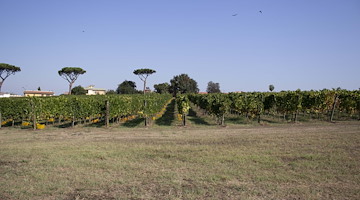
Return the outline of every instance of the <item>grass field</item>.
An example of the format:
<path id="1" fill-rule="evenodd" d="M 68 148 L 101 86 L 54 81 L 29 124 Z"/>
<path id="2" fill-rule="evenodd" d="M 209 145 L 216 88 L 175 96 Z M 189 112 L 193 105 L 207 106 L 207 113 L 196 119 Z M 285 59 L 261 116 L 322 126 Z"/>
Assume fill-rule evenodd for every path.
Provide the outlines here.
<path id="1" fill-rule="evenodd" d="M 7 128 L 0 129 L 0 200 L 11 199 L 360 199 L 360 121 L 333 123 L 320 122 L 316 123 L 262 125 L 233 125 L 225 127 L 192 125 L 188 127 L 170 126 L 154 126 L 150 128 L 139 128 L 113 127 L 108 129 L 88 127 L 60 129 L 54 128 L 36 131 Z M 201 119 L 189 118 L 195 122 Z"/>

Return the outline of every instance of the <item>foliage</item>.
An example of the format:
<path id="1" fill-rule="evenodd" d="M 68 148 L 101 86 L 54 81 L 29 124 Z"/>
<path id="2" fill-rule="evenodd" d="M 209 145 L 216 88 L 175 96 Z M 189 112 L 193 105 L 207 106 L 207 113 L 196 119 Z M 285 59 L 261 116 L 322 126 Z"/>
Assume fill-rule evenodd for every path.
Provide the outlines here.
<path id="1" fill-rule="evenodd" d="M 184 95 L 178 95 L 176 98 L 176 103 L 178 108 L 178 112 L 181 116 L 183 125 L 184 127 L 186 124 L 186 115 L 188 114 L 190 107 L 190 105 L 188 97 Z"/>
<path id="2" fill-rule="evenodd" d="M 1 88 L 3 84 L 3 83 L 10 75 L 14 75 L 16 72 L 20 72 L 21 70 L 21 68 L 16 66 L 4 63 L 0 63 L 0 79 L 1 77 L 0 84 L 0 91 L 1 93 Z"/>
<path id="3" fill-rule="evenodd" d="M 154 73 L 156 73 L 156 71 L 151 69 L 145 68 L 144 69 L 140 69 L 134 70 L 134 74 L 139 76 L 139 77 L 143 82 L 143 93 L 145 96 L 146 92 L 146 84 L 148 76 Z M 144 105 L 143 104 L 144 109 L 147 109 L 147 99 L 144 99 L 143 103 Z M 144 121 L 145 122 L 145 126 L 149 125 L 148 124 L 148 118 L 146 115 Z"/>
<path id="4" fill-rule="evenodd" d="M 124 81 L 120 84 L 119 84 L 117 89 L 116 90 L 117 94 L 135 94 L 139 93 L 136 89 L 136 83 L 132 81 L 128 81 L 126 80 Z"/>
<path id="5" fill-rule="evenodd" d="M 244 115 L 249 119 L 257 118 L 260 123 L 261 115 L 272 113 L 276 115 L 290 116 L 292 121 L 296 121 L 298 114 L 321 115 L 329 116 L 329 115 L 335 107 L 337 113 L 360 119 L 360 91 L 334 90 L 308 91 L 303 91 L 297 90 L 297 91 L 236 93 L 224 94 L 200 94 L 178 95 L 177 100 L 179 114 L 187 114 L 189 107 L 189 100 L 211 115 L 215 116 L 218 120 L 219 124 L 224 124 L 225 116 L 228 112 Z M 74 122 L 89 119 L 89 120 L 105 117 L 105 102 L 109 100 L 110 106 L 109 114 L 111 119 L 118 119 L 129 116 L 134 116 L 150 118 L 157 115 L 164 107 L 171 98 L 171 94 L 158 94 L 157 93 L 142 95 L 114 95 L 92 96 L 77 96 L 35 97 L 0 98 L 0 111 L 3 122 L 15 122 L 20 123 L 24 121 L 53 121 L 70 120 Z M 334 101 L 339 102 L 334 106 Z M 147 105 L 143 104 L 146 99 Z"/>
<path id="6" fill-rule="evenodd" d="M 182 94 L 191 93 L 198 93 L 199 91 L 197 83 L 194 79 L 190 78 L 187 74 L 180 74 L 182 75 L 174 76 L 170 81 L 170 91 L 175 97 L 178 93 Z"/>
<path id="7" fill-rule="evenodd" d="M 71 94 L 74 95 L 86 95 L 86 90 L 80 85 L 75 87 L 71 90 Z"/>
<path id="8" fill-rule="evenodd" d="M 60 119 L 68 119 L 74 122 L 83 120 L 87 118 L 92 119 L 97 118 L 101 118 L 105 116 L 105 102 L 109 100 L 110 108 L 110 118 L 120 118 L 124 116 L 137 115 L 142 117 L 146 116 L 149 117 L 160 112 L 166 102 L 168 102 L 172 95 L 166 95 L 154 94 L 143 96 L 145 95 L 108 95 L 86 96 L 71 96 L 39 97 L 0 98 L 0 110 L 3 119 L 11 119 L 17 121 L 31 121 L 35 115 L 36 120 L 41 121 L 46 121 L 53 118 Z M 148 101 L 146 109 L 143 104 L 145 97 Z"/>
<path id="9" fill-rule="evenodd" d="M 216 93 L 218 94 L 209 94 L 205 95 L 199 94 L 191 94 L 190 93 L 189 98 L 193 103 L 197 105 L 201 108 L 206 110 L 209 114 L 216 116 L 220 125 L 224 125 L 225 121 L 225 114 L 229 112 L 230 107 L 231 103 L 230 98 L 229 100 L 228 95 L 224 94 Z"/>
<path id="10" fill-rule="evenodd" d="M 151 69 L 145 68 L 144 69 L 140 69 L 134 70 L 133 74 L 134 73 L 136 75 L 146 76 L 150 75 L 154 73 L 156 73 L 156 71 Z"/>
<path id="11" fill-rule="evenodd" d="M 12 75 L 17 72 L 21 71 L 21 68 L 16 66 L 4 63 L 0 63 L 0 77 L 3 81 L 4 80 L 9 76 Z M 4 76 L 3 74 L 4 72 Z"/>
<path id="12" fill-rule="evenodd" d="M 58 74 L 70 83 L 71 82 L 75 81 L 78 77 L 78 76 L 83 74 L 87 72 L 81 68 L 77 67 L 65 67 L 58 71 Z"/>
<path id="13" fill-rule="evenodd" d="M 227 113 L 228 110 L 244 115 L 250 119 L 257 117 L 259 123 L 261 118 L 265 111 L 268 113 L 279 114 L 284 116 L 291 115 L 291 120 L 296 122 L 300 112 L 310 114 L 319 114 L 328 115 L 333 109 L 337 109 L 339 112 L 346 113 L 351 116 L 355 117 L 356 114 L 360 120 L 360 91 L 334 90 L 308 91 L 296 90 L 298 91 L 284 91 L 276 93 L 272 92 L 267 92 L 235 93 L 225 94 L 189 95 L 190 100 L 201 108 L 207 111 L 207 113 L 217 116 L 218 118 Z M 334 105 L 336 98 L 339 103 Z"/>
<path id="14" fill-rule="evenodd" d="M 71 93 L 71 91 L 73 83 L 76 81 L 79 76 L 87 72 L 81 68 L 77 67 L 65 67 L 58 71 L 58 74 L 63 78 L 69 82 L 69 96 Z"/>
<path id="15" fill-rule="evenodd" d="M 156 93 L 165 94 L 165 93 L 169 93 L 169 89 L 170 87 L 169 83 L 162 83 L 158 84 L 155 84 L 154 87 Z"/>
<path id="16" fill-rule="evenodd" d="M 269 89 L 271 93 L 275 88 L 274 85 L 270 84 L 272 85 L 269 85 Z"/>
<path id="17" fill-rule="evenodd" d="M 279 103 L 278 107 L 282 107 L 285 112 L 287 113 L 291 113 L 295 116 L 293 120 L 296 121 L 297 119 L 297 114 L 302 108 L 302 98 L 303 96 L 300 90 L 296 90 L 298 91 L 293 91 L 283 92 L 281 93 L 280 98 L 283 98 L 283 101 L 278 101 L 282 103 L 281 106 Z"/>
<path id="18" fill-rule="evenodd" d="M 152 69 L 144 68 L 145 69 L 140 69 L 134 70 L 133 74 L 134 72 L 134 74 L 139 76 L 139 77 L 143 82 L 144 83 L 143 92 L 145 95 L 146 83 L 148 76 L 154 73 L 156 73 L 156 71 Z"/>
<path id="19" fill-rule="evenodd" d="M 114 90 L 109 90 L 105 93 L 108 95 L 113 95 L 118 93 Z"/>
<path id="20" fill-rule="evenodd" d="M 264 110 L 267 110 L 269 113 L 275 106 L 276 102 L 275 95 L 271 93 L 267 93 L 264 98 Z"/>
<path id="21" fill-rule="evenodd" d="M 339 93 L 340 104 L 339 105 L 339 110 L 343 112 L 346 112 L 351 115 L 358 114 L 360 120 L 360 92 L 359 90 L 353 91 L 341 90 Z"/>
<path id="22" fill-rule="evenodd" d="M 208 83 L 207 90 L 206 89 L 207 93 L 221 93 L 220 88 L 220 87 L 219 83 L 215 83 L 211 81 Z"/>

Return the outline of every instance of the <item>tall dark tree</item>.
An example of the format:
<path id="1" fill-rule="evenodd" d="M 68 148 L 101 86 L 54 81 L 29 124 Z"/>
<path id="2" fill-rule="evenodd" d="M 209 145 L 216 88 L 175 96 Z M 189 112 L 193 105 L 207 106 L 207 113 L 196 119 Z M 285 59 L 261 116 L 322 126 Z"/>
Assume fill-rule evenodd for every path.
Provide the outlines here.
<path id="1" fill-rule="evenodd" d="M 65 67 L 58 71 L 58 74 L 63 78 L 69 82 L 69 96 L 71 93 L 71 91 L 73 83 L 76 81 L 79 76 L 87 72 L 81 68 L 77 67 Z"/>
<path id="2" fill-rule="evenodd" d="M 136 83 L 132 81 L 128 81 L 126 80 L 124 81 L 120 84 L 119 84 L 117 89 L 116 90 L 117 94 L 134 94 L 139 93 L 136 89 Z"/>
<path id="3" fill-rule="evenodd" d="M 197 83 L 194 79 L 190 78 L 187 74 L 180 74 L 182 75 L 174 76 L 170 81 L 170 92 L 175 96 L 179 93 L 183 94 L 188 93 L 198 93 L 199 91 Z"/>
<path id="4" fill-rule="evenodd" d="M 209 82 L 208 83 L 207 90 L 205 90 L 209 93 L 221 93 L 220 88 L 220 87 L 219 83 L 215 83 L 211 81 Z"/>
<path id="5" fill-rule="evenodd" d="M 111 95 L 116 94 L 118 93 L 114 90 L 109 90 L 105 93 L 108 95 Z"/>
<path id="6" fill-rule="evenodd" d="M 16 67 L 16 66 L 4 63 L 0 63 L 0 79 L 1 77 L 0 84 L 0 91 L 1 93 L 1 88 L 4 82 L 10 75 L 14 75 L 17 72 L 21 71 L 21 68 L 20 67 Z"/>
<path id="7" fill-rule="evenodd" d="M 139 77 L 143 82 L 144 83 L 143 92 L 145 95 L 146 85 L 146 84 L 148 76 L 154 73 L 156 73 L 156 71 L 155 70 L 144 68 L 146 69 L 140 69 L 134 70 L 133 74 L 134 72 L 134 74 L 139 76 Z"/>
<path id="8" fill-rule="evenodd" d="M 164 94 L 165 93 L 169 93 L 169 89 L 170 87 L 169 83 L 163 83 L 159 84 L 155 84 L 154 87 L 156 93 Z"/>
<path id="9" fill-rule="evenodd" d="M 74 95 L 86 95 L 86 90 L 80 85 L 75 87 L 71 90 L 71 94 Z"/>
<path id="10" fill-rule="evenodd" d="M 275 89 L 274 85 L 270 84 L 272 85 L 269 85 L 269 89 L 271 92 Z"/>

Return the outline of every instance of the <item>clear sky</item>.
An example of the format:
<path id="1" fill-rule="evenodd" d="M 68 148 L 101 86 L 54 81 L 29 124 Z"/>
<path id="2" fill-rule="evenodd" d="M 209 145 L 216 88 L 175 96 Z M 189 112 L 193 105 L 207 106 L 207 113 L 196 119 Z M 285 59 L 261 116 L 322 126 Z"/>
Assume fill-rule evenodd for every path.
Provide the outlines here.
<path id="1" fill-rule="evenodd" d="M 341 88 L 352 90 L 360 88 L 360 0 L 354 0 L 0 0 L 0 63 L 6 63 L 21 67 L 22 71 L 8 78 L 4 83 L 1 91 L 22 94 L 23 89 L 36 90 L 39 86 L 43 90 L 53 90 L 57 95 L 67 91 L 68 83 L 58 75 L 57 71 L 64 67 L 81 67 L 88 72 L 80 77 L 75 84 L 84 86 L 93 85 L 100 88 L 114 89 L 125 80 L 135 81 L 139 89 L 143 89 L 140 79 L 132 73 L 136 68 L 154 68 L 157 72 L 148 78 L 148 86 L 169 81 L 176 75 L 186 73 L 197 82 L 201 91 L 205 91 L 209 81 L 218 82 L 223 92 L 240 91 L 267 91 L 270 84 L 275 85 L 275 91 L 302 89 L 300 90 Z"/>

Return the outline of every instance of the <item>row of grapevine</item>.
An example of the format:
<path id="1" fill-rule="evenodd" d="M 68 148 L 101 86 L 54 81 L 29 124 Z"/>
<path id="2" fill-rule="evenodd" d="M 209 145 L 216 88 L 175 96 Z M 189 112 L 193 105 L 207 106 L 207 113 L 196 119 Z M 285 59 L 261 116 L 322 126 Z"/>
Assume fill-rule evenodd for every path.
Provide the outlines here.
<path id="1" fill-rule="evenodd" d="M 0 110 L 1 116 L 0 118 L 6 121 L 12 121 L 13 123 L 21 121 L 33 121 L 33 125 L 37 121 L 41 121 L 68 120 L 72 121 L 72 124 L 79 121 L 89 121 L 95 118 L 103 118 L 107 113 L 110 120 L 111 119 L 119 119 L 126 116 L 135 115 L 141 117 L 148 118 L 160 112 L 164 105 L 171 99 L 171 95 L 148 94 L 150 95 L 108 95 L 86 96 L 68 96 L 46 97 L 31 97 L 9 98 L 0 98 Z M 146 100 L 146 107 L 144 101 Z"/>
<path id="2" fill-rule="evenodd" d="M 195 104 L 210 114 L 216 116 L 219 120 L 220 124 L 224 124 L 224 117 L 226 113 L 233 112 L 239 113 L 244 115 L 248 118 L 257 118 L 260 123 L 262 113 L 287 116 L 285 115 L 291 115 L 293 121 L 296 121 L 298 116 L 299 112 L 318 115 L 320 114 L 328 116 L 332 122 L 334 111 L 336 110 L 341 113 L 345 113 L 352 118 L 356 114 L 360 120 L 360 91 L 336 90 L 306 91 L 295 91 L 269 92 L 234 93 L 226 94 L 193 94 L 189 95 L 189 99 Z"/>
<path id="3" fill-rule="evenodd" d="M 178 110 L 178 112 L 180 116 L 182 123 L 183 126 L 187 125 L 186 124 L 186 117 L 189 112 L 190 106 L 189 100 L 187 96 L 183 95 L 178 95 L 176 98 L 176 102 Z"/>
<path id="4" fill-rule="evenodd" d="M 189 95 L 189 99 L 195 104 L 199 106 L 202 109 L 206 110 L 208 114 L 210 114 L 216 116 L 220 125 L 224 125 L 224 121 L 225 115 L 230 109 L 231 102 L 228 95 L 224 94 L 220 94 L 216 93 L 217 94 L 209 94 L 205 95 L 197 94 L 193 94 Z"/>

